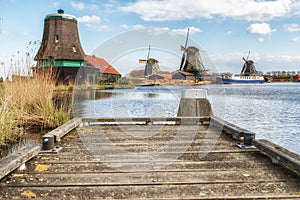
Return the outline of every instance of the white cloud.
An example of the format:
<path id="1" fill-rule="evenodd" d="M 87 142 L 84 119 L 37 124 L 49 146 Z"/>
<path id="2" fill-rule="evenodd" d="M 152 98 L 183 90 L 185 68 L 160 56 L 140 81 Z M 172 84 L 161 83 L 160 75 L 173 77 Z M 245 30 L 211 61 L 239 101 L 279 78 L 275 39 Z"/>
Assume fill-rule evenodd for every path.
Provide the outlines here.
<path id="1" fill-rule="evenodd" d="M 287 15 L 291 11 L 293 0 L 275 0 L 271 1 L 267 0 L 219 0 L 216 7 L 216 1 L 203 1 L 187 0 L 183 1 L 173 0 L 138 0 L 137 2 L 131 3 L 126 6 L 120 7 L 121 11 L 137 13 L 144 21 L 163 21 L 180 20 L 198 18 L 213 18 L 215 17 L 224 18 L 228 17 L 241 20 L 254 21 L 264 21 Z"/>
<path id="2" fill-rule="evenodd" d="M 71 2 L 71 6 L 76 9 L 78 10 L 82 10 L 86 8 L 84 7 L 86 7 L 84 3 L 79 3 Z"/>
<path id="3" fill-rule="evenodd" d="M 292 13 L 291 11 L 292 15 L 297 16 L 299 16 L 300 14 L 300 1 L 293 1 L 292 9 Z"/>
<path id="4" fill-rule="evenodd" d="M 171 35 L 178 35 L 187 34 L 187 29 L 189 28 L 179 29 L 171 29 L 167 27 L 146 27 L 143 25 L 138 24 L 130 26 L 126 24 L 121 25 L 121 27 L 125 29 L 132 29 L 136 30 L 141 29 L 151 28 L 151 34 L 154 35 L 168 34 Z M 198 28 L 193 26 L 194 27 L 189 27 L 190 31 L 189 32 L 190 35 L 197 33 L 202 32 L 202 30 Z"/>
<path id="5" fill-rule="evenodd" d="M 5 36 L 11 35 L 10 34 L 10 33 L 4 30 L 0 30 L 0 35 Z"/>
<path id="6" fill-rule="evenodd" d="M 125 29 L 129 29 L 130 27 L 126 24 L 122 24 L 121 27 Z"/>
<path id="7" fill-rule="evenodd" d="M 58 8 L 60 4 L 59 2 L 53 2 L 51 6 L 50 4 L 50 8 Z"/>
<path id="8" fill-rule="evenodd" d="M 255 24 L 251 24 L 247 29 L 247 32 L 251 34 L 264 35 L 269 35 L 273 32 L 276 32 L 276 29 L 271 29 L 269 24 L 265 23 L 253 23 Z"/>
<path id="9" fill-rule="evenodd" d="M 142 29 L 147 28 L 143 25 L 138 24 L 134 25 L 130 28 L 137 30 L 138 29 Z"/>
<path id="10" fill-rule="evenodd" d="M 103 10 L 108 13 L 112 13 L 117 12 L 116 8 L 118 8 L 120 6 L 118 1 L 113 0 L 109 0 L 102 6 L 106 9 Z"/>
<path id="11" fill-rule="evenodd" d="M 284 24 L 284 26 L 283 27 L 286 32 L 296 32 L 300 31 L 300 25 L 298 24 Z"/>
<path id="12" fill-rule="evenodd" d="M 87 9 L 92 10 L 98 9 L 98 6 L 95 4 L 86 4 L 82 2 L 77 2 L 79 3 L 73 2 L 71 2 L 71 5 L 74 9 L 81 10 Z"/>
<path id="13" fill-rule="evenodd" d="M 78 22 L 83 23 L 100 23 L 101 19 L 101 18 L 95 15 L 90 16 L 86 15 L 78 18 Z"/>
<path id="14" fill-rule="evenodd" d="M 300 37 L 295 37 L 291 39 L 293 42 L 299 42 L 300 41 Z"/>
<path id="15" fill-rule="evenodd" d="M 110 29 L 107 25 L 103 25 L 91 24 L 86 24 L 86 27 L 91 30 L 94 31 L 99 31 L 110 30 Z"/>
<path id="16" fill-rule="evenodd" d="M 202 30 L 198 28 L 193 26 L 194 27 L 189 27 L 189 34 L 192 34 L 190 35 L 202 32 Z M 186 34 L 187 32 L 187 28 L 183 29 L 176 29 L 172 30 L 173 33 L 178 34 Z"/>
<path id="17" fill-rule="evenodd" d="M 28 32 L 23 32 L 23 36 L 29 36 L 31 34 Z"/>
<path id="18" fill-rule="evenodd" d="M 260 37 L 259 36 L 258 41 L 260 43 L 262 43 L 266 40 L 264 38 Z"/>

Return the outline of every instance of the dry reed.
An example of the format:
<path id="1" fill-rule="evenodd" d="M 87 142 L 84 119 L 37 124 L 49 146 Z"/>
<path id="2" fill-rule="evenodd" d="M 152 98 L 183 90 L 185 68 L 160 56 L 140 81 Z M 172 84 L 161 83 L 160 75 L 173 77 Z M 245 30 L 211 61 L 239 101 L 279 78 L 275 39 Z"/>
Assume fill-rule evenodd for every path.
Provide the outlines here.
<path id="1" fill-rule="evenodd" d="M 5 82 L 1 89 L 0 94 L 1 101 L 0 106 L 1 113 L 0 122 L 0 146 L 5 144 L 6 142 L 13 141 L 19 138 L 23 133 L 24 128 L 27 129 L 31 127 L 47 128 L 54 128 L 64 123 L 69 117 L 69 110 L 63 106 L 68 104 L 61 103 L 59 108 L 54 105 L 55 100 L 53 99 L 55 95 L 55 80 L 52 73 L 48 71 L 49 72 L 36 74 L 35 76 L 17 77 L 13 77 L 13 81 L 9 81 Z"/>

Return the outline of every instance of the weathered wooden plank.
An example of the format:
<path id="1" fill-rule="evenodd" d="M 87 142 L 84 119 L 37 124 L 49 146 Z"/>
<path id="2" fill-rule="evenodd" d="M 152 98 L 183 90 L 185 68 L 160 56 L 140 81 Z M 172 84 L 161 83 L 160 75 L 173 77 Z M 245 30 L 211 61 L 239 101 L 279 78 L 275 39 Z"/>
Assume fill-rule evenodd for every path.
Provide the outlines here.
<path id="1" fill-rule="evenodd" d="M 274 169 L 269 166 L 266 166 L 262 163 L 258 163 L 254 166 L 245 165 L 245 169 L 241 170 L 237 167 L 239 163 L 235 162 L 229 166 L 222 165 L 224 166 L 218 169 L 216 165 L 214 168 L 210 167 L 209 163 L 195 163 L 196 167 L 191 164 L 193 163 L 186 163 L 185 165 L 173 164 L 169 165 L 164 168 L 150 170 L 146 173 L 160 173 L 164 172 L 169 173 L 174 172 L 179 173 L 183 172 L 194 173 L 202 173 L 211 172 L 217 174 L 224 171 L 234 171 L 247 174 L 254 174 L 258 171 L 262 172 L 269 175 L 273 174 L 273 172 L 276 172 L 276 176 L 281 175 L 286 177 L 290 172 L 279 167 Z M 77 162 L 75 163 L 57 163 L 53 164 L 45 163 L 40 163 L 40 165 L 46 165 L 50 168 L 43 172 L 43 175 L 59 175 L 78 174 L 79 170 L 81 175 L 86 174 L 98 174 L 96 175 L 105 174 L 117 174 L 122 175 L 123 173 L 107 166 L 101 163 L 92 163 L 94 162 L 87 163 L 83 163 Z M 21 177 L 33 175 L 38 176 L 42 174 L 38 171 L 35 171 L 33 167 L 28 168 L 28 169 L 20 171 L 16 171 L 11 177 Z M 133 166 L 136 163 L 128 163 Z M 138 172 L 129 172 L 132 173 L 140 173 Z M 98 171 L 101 170 L 101 173 Z"/>
<path id="2" fill-rule="evenodd" d="M 60 139 L 70 132 L 72 130 L 79 126 L 82 121 L 82 119 L 78 117 L 70 120 L 66 123 L 49 132 L 42 137 L 46 136 L 50 137 L 53 136 L 55 140 L 55 142 L 60 141 Z"/>
<path id="3" fill-rule="evenodd" d="M 35 194 L 37 198 L 56 199 L 68 198 L 69 199 L 128 199 L 230 199 L 238 197 L 242 197 L 239 199 L 253 199 L 257 198 L 270 199 L 286 199 L 290 198 L 299 199 L 300 195 L 295 192 L 299 188 L 296 183 L 285 183 L 279 182 L 273 183 L 259 182 L 257 183 L 237 183 L 225 184 L 221 183 L 213 184 L 179 184 L 163 185 L 159 184 L 153 185 L 134 185 L 130 186 L 126 185 L 124 186 L 120 185 L 116 186 L 97 186 L 97 184 L 88 186 L 43 187 L 7 187 L 0 190 L 0 195 L 10 197 L 16 196 L 17 197 L 21 197 L 24 191 L 30 191 Z"/>
<path id="4" fill-rule="evenodd" d="M 248 149 L 241 152 L 237 151 L 239 150 L 228 152 L 216 151 L 212 152 L 198 151 L 192 154 L 188 152 L 145 152 L 139 156 L 138 153 L 143 153 L 138 151 L 134 152 L 129 152 L 121 154 L 114 154 L 119 152 L 118 151 L 108 150 L 109 151 L 104 151 L 97 149 L 91 149 L 85 153 L 89 154 L 87 155 L 79 151 L 75 151 L 76 157 L 70 152 L 62 152 L 52 160 L 61 161 L 84 161 L 93 160 L 96 158 L 102 158 L 106 161 L 121 162 L 119 163 L 126 162 L 126 163 L 131 162 L 135 163 L 137 162 L 142 163 L 147 161 L 153 158 L 157 163 L 162 162 L 168 162 L 173 160 L 175 162 L 170 156 L 174 157 L 175 156 L 179 158 L 183 161 L 215 161 L 213 162 L 222 161 L 247 160 L 251 161 L 256 158 L 261 159 L 261 157 L 257 156 L 251 156 L 252 152 L 254 155 L 258 150 L 253 149 L 253 150 Z M 48 154 L 43 154 L 46 156 Z"/>
<path id="5" fill-rule="evenodd" d="M 8 174 L 10 173 L 21 166 L 21 165 L 26 163 L 26 162 L 32 158 L 40 152 L 40 146 L 36 145 L 38 146 L 27 146 L 7 156 L 0 160 L 0 180 Z"/>
<path id="6" fill-rule="evenodd" d="M 168 122 L 172 122 L 179 123 L 182 121 L 191 120 L 197 122 L 205 122 L 210 120 L 210 118 L 209 116 L 203 117 L 205 116 L 201 117 L 142 117 L 122 118 L 115 117 L 109 118 L 83 118 L 82 121 L 84 125 L 87 125 L 91 123 L 102 122 L 100 123 L 109 122 L 114 122 L 118 123 L 122 122 L 122 124 L 128 123 L 132 124 L 130 123 L 142 122 L 146 124 L 151 123 L 156 123 L 160 122 L 161 123 Z"/>
<path id="7" fill-rule="evenodd" d="M 194 170 L 196 169 L 207 170 L 212 169 L 221 170 L 233 168 L 239 168 L 243 166 L 242 170 L 253 169 L 253 168 L 262 169 L 273 169 L 277 167 L 273 165 L 265 165 L 265 161 L 247 162 L 241 160 L 237 161 L 231 160 L 213 161 L 205 161 L 175 161 L 168 165 L 163 168 L 157 169 L 153 169 L 154 171 L 158 170 L 159 171 L 163 169 L 167 170 L 188 169 Z M 82 172 L 82 169 L 85 173 L 87 171 L 100 170 L 104 168 L 109 168 L 113 171 L 110 167 L 106 166 L 106 163 L 111 163 L 109 162 L 104 163 L 96 160 L 85 161 L 87 160 L 81 161 L 77 160 L 71 161 L 73 160 L 60 160 L 54 161 L 41 161 L 37 162 L 38 164 L 34 165 L 28 167 L 28 170 L 32 170 L 39 164 L 43 165 L 48 165 L 50 166 L 49 170 L 54 171 L 57 169 L 68 170 L 72 171 L 74 169 L 81 168 L 78 171 Z M 129 167 L 133 167 L 138 164 L 142 166 L 143 165 L 149 165 L 149 162 L 139 162 L 137 161 L 128 163 L 115 161 L 112 163 L 120 163 L 128 166 Z M 158 161 L 154 164 L 163 165 L 168 161 Z"/>
<path id="8" fill-rule="evenodd" d="M 15 181 L 6 181 L 6 186 L 27 186 L 36 187 L 39 185 L 43 185 L 43 187 L 52 186 L 75 186 L 82 185 L 87 186 L 92 185 L 105 186 L 128 185 L 128 186 L 135 185 L 155 185 L 160 184 L 164 185 L 179 184 L 217 184 L 240 183 L 267 182 L 271 183 L 280 182 L 290 182 L 294 181 L 300 183 L 300 180 L 292 180 L 284 173 L 277 171 L 279 173 L 272 174 L 262 171 L 247 171 L 222 170 L 218 171 L 202 171 L 198 172 L 192 171 L 184 171 L 174 172 L 166 171 L 162 172 L 126 173 L 122 172 L 116 173 L 85 173 L 77 174 L 79 173 L 57 174 L 32 174 L 28 175 L 24 174 L 17 174 L 11 177 L 16 177 Z"/>
<path id="9" fill-rule="evenodd" d="M 136 143 L 126 144 L 114 143 L 114 145 L 119 147 L 121 149 L 132 152 L 156 152 L 166 147 L 166 144 L 152 144 L 154 143 L 142 144 Z M 194 144 L 190 145 L 185 152 L 190 153 L 194 153 L 196 154 L 201 152 L 199 152 L 199 151 L 201 147 L 212 147 L 212 149 L 210 152 L 214 153 L 219 151 L 224 153 L 226 145 L 226 143 L 216 145 L 216 144 L 212 142 L 211 143 L 205 142 L 207 143 L 202 143 L 194 145 Z M 108 149 L 106 150 L 110 152 L 114 151 L 118 151 L 115 149 L 109 149 L 110 145 L 105 143 L 89 143 L 88 145 L 88 149 L 99 149 L 99 145 L 101 145 L 101 149 Z M 65 148 L 63 152 L 63 153 L 68 152 L 72 153 L 73 152 L 78 152 L 82 150 L 79 148 Z M 171 145 L 174 147 L 179 147 L 184 145 L 186 146 L 190 144 L 191 143 L 176 143 Z M 237 151 L 236 146 L 232 145 L 230 145 L 227 149 L 228 152 L 233 151 L 231 152 Z M 259 150 L 250 149 L 245 150 L 248 152 L 253 151 L 257 151 Z M 200 153 L 205 153 L 203 151 Z M 105 153 L 105 151 L 102 152 Z M 176 153 L 176 151 L 173 152 Z"/>
<path id="10" fill-rule="evenodd" d="M 253 142 L 256 147 L 268 155 L 272 160 L 272 162 L 280 164 L 286 167 L 300 175 L 300 155 L 294 154 L 296 153 L 291 152 L 284 148 L 269 141 L 262 139 L 257 139 Z"/>

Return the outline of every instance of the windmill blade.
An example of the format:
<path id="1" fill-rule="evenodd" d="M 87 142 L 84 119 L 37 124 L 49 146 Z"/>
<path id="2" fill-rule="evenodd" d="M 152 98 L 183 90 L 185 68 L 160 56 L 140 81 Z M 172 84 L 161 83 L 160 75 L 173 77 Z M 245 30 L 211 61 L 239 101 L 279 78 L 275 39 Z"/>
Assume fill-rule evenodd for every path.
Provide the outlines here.
<path id="1" fill-rule="evenodd" d="M 149 46 L 147 58 L 147 62 L 148 62 L 150 54 L 150 48 L 151 48 L 149 44 Z"/>
<path id="2" fill-rule="evenodd" d="M 147 65 L 149 61 L 150 54 L 150 50 L 151 48 L 149 44 L 149 46 L 147 58 L 145 65 L 145 72 L 146 70 L 148 75 L 148 71 L 149 69 L 147 67 Z"/>
<path id="3" fill-rule="evenodd" d="M 186 51 L 186 48 L 181 45 L 181 49 L 180 50 L 184 52 Z"/>
<path id="4" fill-rule="evenodd" d="M 179 70 L 183 70 L 182 69 L 185 63 L 186 59 L 186 48 L 188 43 L 189 33 L 189 27 L 187 33 L 185 44 L 184 48 L 182 45 L 180 50 L 184 52 L 183 53 L 180 66 Z"/>
<path id="5" fill-rule="evenodd" d="M 144 59 L 140 59 L 139 62 L 139 64 L 146 64 L 147 62 L 148 61 Z"/>
<path id="6" fill-rule="evenodd" d="M 243 57 L 242 58 L 245 63 L 246 63 L 247 60 Z"/>
<path id="7" fill-rule="evenodd" d="M 178 70 L 182 70 L 182 69 L 184 66 L 186 59 L 185 52 L 184 52 L 181 60 L 180 69 Z"/>
<path id="8" fill-rule="evenodd" d="M 245 72 L 247 65 L 246 63 L 245 63 L 241 71 L 241 75 L 242 74 Z"/>
<path id="9" fill-rule="evenodd" d="M 148 53 L 146 63 L 145 61 L 145 66 L 144 75 L 147 76 L 149 75 L 149 67 L 147 66 L 149 61 L 150 53 L 151 46 L 149 45 Z"/>
<path id="10" fill-rule="evenodd" d="M 185 45 L 184 48 L 186 49 L 188 41 L 189 35 L 189 27 L 188 29 L 186 39 Z"/>
<path id="11" fill-rule="evenodd" d="M 247 56 L 247 60 L 246 58 L 247 61 L 249 59 L 250 51 L 250 49 Z"/>

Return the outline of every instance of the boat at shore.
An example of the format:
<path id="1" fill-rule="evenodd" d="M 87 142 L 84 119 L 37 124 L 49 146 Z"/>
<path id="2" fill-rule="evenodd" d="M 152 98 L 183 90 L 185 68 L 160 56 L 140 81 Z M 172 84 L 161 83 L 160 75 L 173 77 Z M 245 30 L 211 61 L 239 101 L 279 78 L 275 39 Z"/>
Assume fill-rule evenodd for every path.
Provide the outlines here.
<path id="1" fill-rule="evenodd" d="M 221 77 L 217 77 L 217 83 L 231 84 L 234 83 L 261 83 L 265 82 L 264 77 L 260 75 L 251 75 L 247 76 L 243 75 L 237 75 L 231 74 L 233 75 L 222 75 Z"/>
<path id="2" fill-rule="evenodd" d="M 223 75 L 216 77 L 216 82 L 219 83 L 229 84 L 234 83 L 261 83 L 265 82 L 265 80 L 263 76 L 259 74 L 258 73 L 255 68 L 254 63 L 253 61 L 248 59 L 250 52 L 250 50 L 247 57 L 247 59 L 246 60 L 243 56 L 244 64 L 241 73 L 238 75 L 233 74 L 227 75 Z"/>

